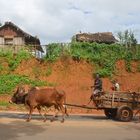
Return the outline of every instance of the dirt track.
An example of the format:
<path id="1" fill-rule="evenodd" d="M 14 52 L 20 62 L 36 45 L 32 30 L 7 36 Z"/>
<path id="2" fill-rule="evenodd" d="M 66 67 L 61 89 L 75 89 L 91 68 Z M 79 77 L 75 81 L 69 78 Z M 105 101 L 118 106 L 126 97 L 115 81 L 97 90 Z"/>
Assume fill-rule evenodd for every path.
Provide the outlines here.
<path id="1" fill-rule="evenodd" d="M 52 123 L 49 120 L 45 123 L 40 120 L 40 116 L 36 115 L 33 115 L 33 119 L 31 122 L 27 123 L 23 118 L 24 114 L 19 113 L 14 113 L 0 112 L 0 140 L 40 140 L 72 140 L 94 140 L 139 140 L 140 138 L 140 123 L 136 123 L 136 121 L 131 122 L 127 123 L 118 122 L 111 120 L 106 119 L 105 116 L 101 115 L 86 115 L 81 116 L 77 115 L 73 115 L 66 119 L 66 122 L 62 124 L 62 123 L 59 122 L 59 119 Z M 50 117 L 52 116 L 48 116 L 48 120 Z"/>

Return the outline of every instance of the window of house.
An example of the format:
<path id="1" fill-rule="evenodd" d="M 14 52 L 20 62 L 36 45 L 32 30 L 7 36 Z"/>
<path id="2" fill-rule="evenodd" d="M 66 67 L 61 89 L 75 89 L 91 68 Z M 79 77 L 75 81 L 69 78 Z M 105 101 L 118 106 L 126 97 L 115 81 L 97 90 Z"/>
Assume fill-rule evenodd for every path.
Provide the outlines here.
<path id="1" fill-rule="evenodd" d="M 5 45 L 13 45 L 13 38 L 5 38 Z"/>

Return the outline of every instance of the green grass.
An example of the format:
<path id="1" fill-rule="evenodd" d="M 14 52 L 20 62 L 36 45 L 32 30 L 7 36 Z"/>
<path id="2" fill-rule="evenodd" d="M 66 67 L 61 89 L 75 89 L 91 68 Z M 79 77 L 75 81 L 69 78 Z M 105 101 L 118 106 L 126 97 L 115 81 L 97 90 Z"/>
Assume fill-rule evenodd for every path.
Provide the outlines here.
<path id="1" fill-rule="evenodd" d="M 8 102 L 4 101 L 0 101 L 0 106 L 8 106 L 10 104 Z"/>

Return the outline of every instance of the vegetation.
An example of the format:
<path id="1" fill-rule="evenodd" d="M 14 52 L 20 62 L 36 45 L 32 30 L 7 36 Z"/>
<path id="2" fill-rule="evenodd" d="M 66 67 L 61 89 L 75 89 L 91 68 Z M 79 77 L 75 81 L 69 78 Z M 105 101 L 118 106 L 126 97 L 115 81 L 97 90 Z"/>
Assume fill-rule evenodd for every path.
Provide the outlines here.
<path id="1" fill-rule="evenodd" d="M 8 102 L 4 101 L 0 101 L 0 106 L 6 106 L 6 107 L 10 104 Z"/>
<path id="2" fill-rule="evenodd" d="M 96 64 L 96 73 L 97 71 L 100 75 L 100 76 L 104 77 L 108 76 L 112 76 L 113 73 L 115 69 L 115 62 L 123 57 L 123 50 L 122 53 L 118 53 L 123 49 L 120 45 L 109 45 L 103 44 L 91 43 L 75 43 L 73 44 L 72 45 L 72 49 L 71 54 L 73 58 L 78 60 L 83 59 L 87 60 L 89 62 Z"/>
<path id="3" fill-rule="evenodd" d="M 56 59 L 60 57 L 62 50 L 61 44 L 56 43 L 51 43 L 53 44 L 49 44 L 47 47 L 47 51 L 46 49 L 47 53 L 47 54 L 45 58 L 46 60 L 52 62 L 56 60 Z"/>
<path id="4" fill-rule="evenodd" d="M 137 68 L 137 71 L 140 72 L 140 61 Z"/>
<path id="5" fill-rule="evenodd" d="M 77 42 L 73 41 L 70 45 L 65 44 L 67 45 L 60 46 L 60 44 L 50 44 L 50 46 L 48 45 L 48 53 L 50 53 L 46 55 L 45 59 L 51 61 L 57 60 L 58 58 L 62 57 L 67 54 L 67 56 L 72 57 L 75 61 L 86 60 L 87 62 L 94 63 L 96 66 L 96 72 L 100 74 L 103 77 L 109 77 L 115 74 L 115 65 L 116 61 L 123 59 L 126 63 L 126 70 L 129 72 L 131 72 L 131 61 L 134 60 L 140 60 L 140 47 L 137 45 L 130 49 L 128 49 L 122 45 L 118 44 L 110 44 L 112 45 L 104 44 L 93 43 L 81 42 Z M 49 49 L 50 47 L 51 49 L 50 51 Z M 52 48 L 53 45 L 53 50 Z"/>
<path id="6" fill-rule="evenodd" d="M 99 73 L 100 76 L 105 77 L 110 77 L 114 75 L 115 73 L 116 68 L 115 67 L 115 63 L 119 60 L 125 60 L 126 68 L 127 72 L 131 72 L 131 61 L 134 60 L 140 62 L 140 46 L 136 45 L 132 46 L 128 48 L 124 45 L 120 44 L 110 44 L 112 45 L 95 43 L 79 42 L 73 41 L 72 43 L 68 44 L 61 44 L 57 43 L 49 44 L 47 47 L 47 54 L 44 58 L 44 60 L 51 62 L 53 62 L 59 59 L 66 62 L 70 58 L 78 62 L 82 60 L 86 61 L 95 65 L 96 67 L 96 73 Z M 42 74 L 39 67 L 33 67 L 33 74 L 35 75 L 35 79 L 32 79 L 27 76 L 13 74 L 15 69 L 18 67 L 22 60 L 29 60 L 32 56 L 30 53 L 24 50 L 21 50 L 20 52 L 15 55 L 10 51 L 0 51 L 0 94 L 10 94 L 17 85 L 22 84 L 27 84 L 33 86 L 43 86 L 47 85 L 49 86 L 53 86 L 56 84 L 52 83 L 47 83 L 43 81 L 40 81 L 39 78 Z M 47 67 L 49 68 L 45 71 L 44 76 L 50 76 L 52 72 L 52 67 Z M 140 65 L 139 63 L 137 70 L 138 71 L 140 71 Z M 5 67 L 5 61 L 7 65 Z M 2 71 L 6 71 L 5 73 Z"/>
<path id="7" fill-rule="evenodd" d="M 120 44 L 125 46 L 126 48 L 130 48 L 136 46 L 137 42 L 137 38 L 136 40 L 134 33 L 130 30 L 131 31 L 128 30 L 123 31 L 125 32 L 119 31 L 117 35 L 119 40 L 119 42 Z"/>
<path id="8" fill-rule="evenodd" d="M 9 69 L 11 71 L 13 71 L 18 67 L 22 60 L 27 60 L 31 58 L 32 56 L 30 53 L 24 50 L 20 50 L 16 55 L 12 53 L 14 52 L 10 51 L 2 51 L 1 49 L 0 53 L 0 57 L 4 59 L 5 57 L 5 61 L 9 62 L 8 63 Z"/>
<path id="9" fill-rule="evenodd" d="M 26 84 L 32 86 L 54 86 L 54 84 L 52 83 L 47 83 L 43 81 L 35 80 L 33 80 L 26 76 L 15 75 L 11 74 L 6 74 L 8 75 L 1 75 L 0 78 L 0 94 L 6 94 L 11 93 L 14 88 L 18 85 L 22 84 Z"/>
<path id="10" fill-rule="evenodd" d="M 0 84 L 0 94 L 10 94 L 13 90 L 17 86 L 21 84 L 26 84 L 32 86 L 53 86 L 56 84 L 54 83 L 49 83 L 42 81 L 39 80 L 40 72 L 40 68 L 38 67 L 34 67 L 33 70 L 33 74 L 35 75 L 35 79 L 31 79 L 30 77 L 23 75 L 21 75 L 13 74 L 14 70 L 19 66 L 22 61 L 22 60 L 26 61 L 32 58 L 33 57 L 28 51 L 24 50 L 20 50 L 17 54 L 13 54 L 13 52 L 11 51 L 0 51 Z M 47 74 L 48 76 L 51 72 L 51 70 L 48 70 Z"/>
<path id="11" fill-rule="evenodd" d="M 52 68 L 50 67 L 48 67 L 47 72 L 46 70 L 45 76 L 47 76 L 47 77 L 51 75 L 52 73 Z"/>

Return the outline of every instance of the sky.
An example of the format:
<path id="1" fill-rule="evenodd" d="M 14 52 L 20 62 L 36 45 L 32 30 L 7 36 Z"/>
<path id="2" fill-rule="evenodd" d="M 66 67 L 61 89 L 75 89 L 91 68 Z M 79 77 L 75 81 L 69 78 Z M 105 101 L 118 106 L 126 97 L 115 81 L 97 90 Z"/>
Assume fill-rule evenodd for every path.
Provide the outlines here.
<path id="1" fill-rule="evenodd" d="M 40 40 L 42 45 L 54 42 L 69 42 L 74 34 L 81 32 L 93 33 L 98 32 L 112 32 L 115 36 L 119 31 L 123 31 L 127 29 L 133 31 L 139 43 L 140 43 L 140 0 L 10 0 L 8 1 L 4 0 L 0 0 L 0 21 L 3 25 L 7 21 L 11 21 L 22 29 L 26 32 L 34 36 L 38 36 Z"/>

